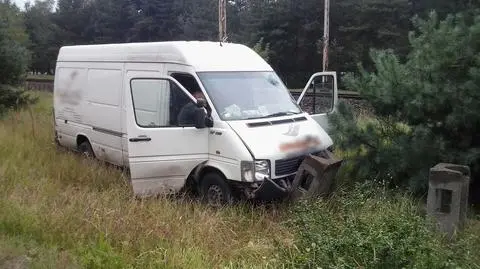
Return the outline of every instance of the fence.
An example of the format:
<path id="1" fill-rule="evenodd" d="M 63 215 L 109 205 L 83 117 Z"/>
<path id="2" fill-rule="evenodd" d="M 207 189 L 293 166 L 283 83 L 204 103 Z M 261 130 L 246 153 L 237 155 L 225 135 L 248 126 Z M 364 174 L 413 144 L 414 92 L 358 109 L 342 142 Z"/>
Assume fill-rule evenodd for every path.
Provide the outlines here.
<path id="1" fill-rule="evenodd" d="M 53 92 L 53 80 L 47 79 L 36 79 L 28 78 L 30 79 L 26 79 L 25 84 L 24 82 L 25 89 L 30 90 L 38 91 L 42 91 Z"/>

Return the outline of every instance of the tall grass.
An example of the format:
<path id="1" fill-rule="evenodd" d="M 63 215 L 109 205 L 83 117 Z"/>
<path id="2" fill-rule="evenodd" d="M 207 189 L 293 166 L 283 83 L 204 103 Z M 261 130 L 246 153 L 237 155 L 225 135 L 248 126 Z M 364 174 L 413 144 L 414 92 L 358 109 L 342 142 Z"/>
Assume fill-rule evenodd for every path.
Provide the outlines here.
<path id="1" fill-rule="evenodd" d="M 292 238 L 290 232 L 281 225 L 280 211 L 249 207 L 240 205 L 218 210 L 205 207 L 200 204 L 177 198 L 163 198 L 147 200 L 134 200 L 127 177 L 118 170 L 106 167 L 95 161 L 88 161 L 75 154 L 58 149 L 53 142 L 53 133 L 50 94 L 40 94 L 40 101 L 33 109 L 11 114 L 0 122 L 0 236 L 0 240 L 29 242 L 51 251 L 44 261 L 45 267 L 68 255 L 68 265 L 90 268 L 213 268 L 241 265 L 248 268 L 262 268 L 276 262 L 271 260 L 276 244 L 288 245 Z"/>
<path id="2" fill-rule="evenodd" d="M 407 195 L 386 189 L 374 182 L 358 184 L 350 189 L 338 190 L 329 200 L 303 201 L 296 204 L 289 210 L 292 217 L 288 221 L 288 225 L 296 231 L 295 248 L 291 248 L 284 251 L 284 260 L 287 268 L 450 268 L 480 268 L 480 224 L 474 219 L 469 220 L 465 230 L 459 232 L 453 240 L 435 230 L 434 224 L 426 218 L 421 204 Z"/>
<path id="3" fill-rule="evenodd" d="M 268 209 L 261 206 L 238 205 L 216 210 L 204 206 L 187 198 L 163 198 L 144 200 L 134 200 L 127 177 L 119 170 L 107 167 L 96 161 L 88 161 L 73 153 L 57 148 L 54 143 L 51 110 L 51 93 L 37 93 L 41 101 L 30 109 L 10 114 L 0 121 L 0 268 L 14 268 L 28 265 L 32 268 L 434 268 L 480 268 L 480 223 L 477 216 L 473 216 L 466 229 L 452 242 L 445 240 L 428 225 L 418 204 L 408 196 L 383 189 L 372 183 L 351 188 L 340 188 L 330 199 L 296 203 L 292 205 L 278 205 Z"/>

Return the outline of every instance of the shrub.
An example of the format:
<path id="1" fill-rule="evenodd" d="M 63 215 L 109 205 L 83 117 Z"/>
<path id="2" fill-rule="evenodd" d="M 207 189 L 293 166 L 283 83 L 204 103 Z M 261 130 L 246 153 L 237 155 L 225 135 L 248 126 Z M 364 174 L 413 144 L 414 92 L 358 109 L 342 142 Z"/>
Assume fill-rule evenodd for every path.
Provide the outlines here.
<path id="1" fill-rule="evenodd" d="M 439 21 L 435 12 L 431 13 L 429 20 L 413 19 L 416 31 L 410 34 L 411 52 L 403 64 L 395 54 L 387 50 L 370 52 L 376 69 L 371 73 L 360 67 L 359 75 L 349 75 L 344 79 L 349 90 L 358 91 L 373 108 L 377 118 L 360 126 L 346 105 L 339 106 L 339 113 L 331 116 L 334 137 L 337 147 L 352 154 L 350 161 L 356 164 L 350 177 L 362 180 L 378 179 L 385 180 L 391 187 L 400 186 L 418 193 L 424 193 L 427 187 L 428 169 L 439 162 L 451 162 L 470 165 L 476 175 L 480 170 L 480 137 L 478 132 L 480 125 L 480 12 L 476 10 L 464 14 L 450 15 L 444 21 Z"/>

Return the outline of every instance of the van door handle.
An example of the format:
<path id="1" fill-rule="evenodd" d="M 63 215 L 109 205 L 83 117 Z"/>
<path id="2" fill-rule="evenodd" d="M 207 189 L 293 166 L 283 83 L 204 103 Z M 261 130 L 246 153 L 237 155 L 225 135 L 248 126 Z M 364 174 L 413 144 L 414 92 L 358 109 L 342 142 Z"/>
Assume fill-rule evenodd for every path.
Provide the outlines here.
<path id="1" fill-rule="evenodd" d="M 129 141 L 132 142 L 146 142 L 151 141 L 151 138 L 149 137 L 139 137 L 135 138 L 130 138 Z"/>

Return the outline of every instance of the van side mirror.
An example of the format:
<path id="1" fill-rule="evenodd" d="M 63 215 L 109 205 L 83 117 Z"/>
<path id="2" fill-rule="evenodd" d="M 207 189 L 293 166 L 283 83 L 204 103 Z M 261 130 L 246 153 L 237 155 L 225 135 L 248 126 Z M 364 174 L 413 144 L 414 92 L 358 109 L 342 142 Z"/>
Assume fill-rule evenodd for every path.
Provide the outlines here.
<path id="1" fill-rule="evenodd" d="M 211 116 L 207 116 L 205 120 L 206 127 L 210 128 L 214 126 L 214 124 L 213 120 Z"/>
<path id="2" fill-rule="evenodd" d="M 203 107 L 197 107 L 195 110 L 195 126 L 197 129 L 201 129 L 206 128 L 206 120 L 207 116 Z"/>
<path id="3" fill-rule="evenodd" d="M 209 128 L 213 127 L 213 120 L 211 117 L 211 111 L 208 106 L 206 100 L 202 98 L 198 98 L 196 104 L 197 108 L 195 118 L 195 124 L 196 128 L 203 128 L 207 127 Z M 207 111 L 207 114 L 205 114 L 204 107 Z"/>
<path id="4" fill-rule="evenodd" d="M 209 128 L 213 127 L 213 120 L 211 116 L 211 109 L 209 109 L 207 102 L 208 101 L 202 98 L 198 98 L 200 99 L 197 99 L 197 109 L 200 111 L 197 111 L 198 115 L 194 116 L 196 117 L 196 121 L 195 125 L 198 129 L 203 128 L 207 127 Z M 204 113 L 206 112 L 202 109 L 204 108 L 207 110 L 207 114 Z M 200 120 L 201 121 L 203 122 L 201 124 Z M 203 118 L 204 120 L 201 119 Z"/>

